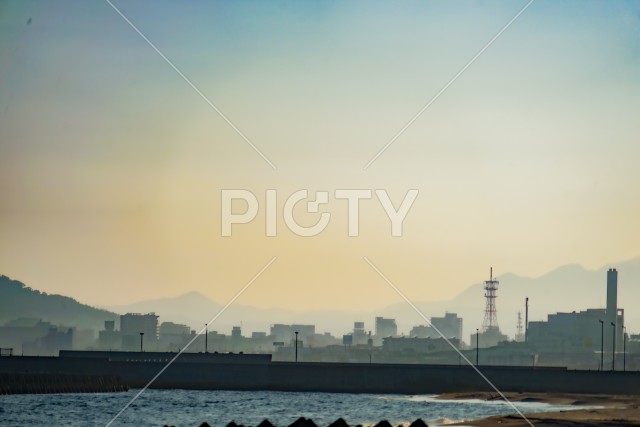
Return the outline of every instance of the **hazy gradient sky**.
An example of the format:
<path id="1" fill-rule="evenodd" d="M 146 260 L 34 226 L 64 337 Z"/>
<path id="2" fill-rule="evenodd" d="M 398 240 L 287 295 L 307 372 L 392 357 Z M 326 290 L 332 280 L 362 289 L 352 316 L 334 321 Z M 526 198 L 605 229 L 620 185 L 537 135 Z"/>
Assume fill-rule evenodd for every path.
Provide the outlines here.
<path id="1" fill-rule="evenodd" d="M 498 274 L 509 271 L 534 277 L 569 262 L 594 268 L 640 255 L 640 1 L 537 1 L 365 172 L 362 166 L 524 5 L 524 1 L 396 2 L 164 2 L 113 0 L 115 4 L 279 167 L 275 172 L 104 1 L 1 1 L 0 6 L 0 272 L 47 292 L 67 294 L 92 305 L 118 304 L 197 290 L 224 303 L 275 255 L 279 259 L 242 297 L 240 302 L 264 307 L 366 309 L 401 300 L 361 258 L 367 256 L 413 300 L 449 299 L 472 283 L 485 279 L 491 264 Z M 334 191 L 338 188 L 386 189 L 397 204 L 410 187 L 421 191 L 404 224 L 404 237 L 390 237 L 390 223 L 376 199 L 361 202 L 360 238 L 347 237 L 346 201 L 330 201 L 332 220 L 326 231 L 313 239 L 294 236 L 279 219 L 279 237 L 265 237 L 263 209 L 251 224 L 235 228 L 233 237 L 220 237 L 220 190 L 242 187 L 256 192 L 262 204 L 265 188 L 277 189 L 280 209 L 288 195 L 299 189 Z"/>

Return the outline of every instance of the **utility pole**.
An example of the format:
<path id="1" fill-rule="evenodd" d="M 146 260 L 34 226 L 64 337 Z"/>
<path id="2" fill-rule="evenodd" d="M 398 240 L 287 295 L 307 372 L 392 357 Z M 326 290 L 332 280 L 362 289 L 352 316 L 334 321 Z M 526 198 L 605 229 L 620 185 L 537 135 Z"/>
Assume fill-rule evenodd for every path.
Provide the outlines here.
<path id="1" fill-rule="evenodd" d="M 142 354 L 143 350 L 143 340 L 144 332 L 140 332 L 140 351 Z"/>
<path id="2" fill-rule="evenodd" d="M 479 330 L 477 327 L 476 332 L 477 330 L 476 339 L 476 366 L 480 365 L 479 364 Z"/>
<path id="3" fill-rule="evenodd" d="M 528 322 L 529 304 L 529 299 L 530 298 L 526 297 L 525 302 L 525 342 L 528 342 Z"/>
<path id="4" fill-rule="evenodd" d="M 208 353 L 208 325 L 209 324 L 205 323 L 205 354 Z"/>
<path id="5" fill-rule="evenodd" d="M 612 330 L 613 334 L 612 347 L 612 371 L 615 371 L 615 354 L 616 346 L 615 348 L 616 342 L 616 324 L 613 322 L 611 322 Z"/>
<path id="6" fill-rule="evenodd" d="M 626 330 L 626 326 L 623 326 L 623 371 L 626 371 L 626 345 L 627 341 Z"/>
<path id="7" fill-rule="evenodd" d="M 295 361 L 297 364 L 298 358 L 298 331 L 295 331 Z"/>
<path id="8" fill-rule="evenodd" d="M 600 371 L 603 371 L 603 365 L 604 347 L 604 341 L 603 337 L 604 331 L 604 322 L 603 320 L 599 320 L 599 321 L 601 325 L 601 356 L 600 367 Z"/>

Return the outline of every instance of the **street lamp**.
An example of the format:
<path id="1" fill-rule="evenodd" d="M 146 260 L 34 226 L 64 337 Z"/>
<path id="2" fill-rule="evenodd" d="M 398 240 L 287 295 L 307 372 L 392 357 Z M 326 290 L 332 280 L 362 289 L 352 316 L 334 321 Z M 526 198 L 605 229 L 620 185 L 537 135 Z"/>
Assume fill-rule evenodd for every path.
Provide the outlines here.
<path id="1" fill-rule="evenodd" d="M 205 323 L 205 354 L 208 353 L 208 325 L 209 324 Z"/>
<path id="2" fill-rule="evenodd" d="M 298 360 L 298 331 L 295 331 L 295 362 L 299 361 Z"/>
<path id="3" fill-rule="evenodd" d="M 623 371 L 626 371 L 626 345 L 627 339 L 626 330 L 626 326 L 623 326 Z"/>
<path id="4" fill-rule="evenodd" d="M 525 343 L 529 342 L 528 341 L 528 323 L 529 303 L 529 299 L 530 298 L 526 297 L 525 302 Z"/>
<path id="5" fill-rule="evenodd" d="M 476 366 L 480 365 L 479 364 L 479 330 L 477 327 L 476 332 Z"/>
<path id="6" fill-rule="evenodd" d="M 604 330 L 604 324 L 603 320 L 597 320 L 600 322 L 601 326 L 601 356 L 600 367 L 600 371 L 603 371 L 603 364 L 604 346 L 604 342 L 603 338 Z"/>
<path id="7" fill-rule="evenodd" d="M 143 340 L 144 332 L 140 332 L 140 352 L 143 352 Z"/>
<path id="8" fill-rule="evenodd" d="M 615 348 L 616 340 L 616 324 L 613 322 L 611 322 L 612 330 L 612 338 L 613 336 L 612 343 L 612 371 L 615 371 L 615 352 L 616 346 Z"/>

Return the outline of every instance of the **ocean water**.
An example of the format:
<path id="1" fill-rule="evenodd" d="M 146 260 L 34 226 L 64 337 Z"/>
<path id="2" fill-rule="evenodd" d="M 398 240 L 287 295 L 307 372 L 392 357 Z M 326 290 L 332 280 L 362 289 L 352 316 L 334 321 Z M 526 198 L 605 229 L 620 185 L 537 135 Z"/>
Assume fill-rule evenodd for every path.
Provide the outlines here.
<path id="1" fill-rule="evenodd" d="M 357 424 L 372 425 L 383 419 L 390 421 L 393 425 L 406 424 L 420 417 L 430 425 L 441 425 L 495 415 L 516 413 L 512 407 L 502 401 L 480 401 L 474 400 L 442 401 L 426 395 L 408 396 L 396 395 L 311 393 L 170 390 L 146 390 L 111 426 L 198 426 L 205 421 L 214 426 L 225 426 L 231 421 L 253 427 L 266 418 L 279 427 L 287 426 L 301 416 L 313 419 L 320 427 L 326 426 L 341 416 L 353 427 Z M 0 396 L 0 426 L 105 426 L 135 395 L 140 390 L 131 390 L 125 393 L 14 395 Z M 537 412 L 572 409 L 571 407 L 528 402 L 515 404 L 523 412 Z"/>

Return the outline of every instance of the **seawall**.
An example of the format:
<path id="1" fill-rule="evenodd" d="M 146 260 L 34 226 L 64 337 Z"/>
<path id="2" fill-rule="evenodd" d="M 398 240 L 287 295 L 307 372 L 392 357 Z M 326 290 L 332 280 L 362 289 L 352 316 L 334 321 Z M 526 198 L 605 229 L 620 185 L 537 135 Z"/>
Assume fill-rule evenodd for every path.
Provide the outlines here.
<path id="1" fill-rule="evenodd" d="M 491 387 L 471 366 L 346 363 L 312 363 L 272 362 L 261 355 L 227 355 L 191 354 L 179 358 L 160 375 L 151 387 L 156 388 L 298 391 L 366 393 L 431 394 L 451 392 L 492 391 Z M 480 366 L 479 371 L 501 391 L 510 392 L 640 394 L 640 372 L 570 370 L 563 368 L 548 368 Z M 0 374 L 15 374 L 26 373 L 103 376 L 119 378 L 129 388 L 140 388 L 158 373 L 175 354 L 167 353 L 137 353 L 135 357 L 120 353 L 110 353 L 111 357 L 96 354 L 94 358 L 78 355 L 71 357 L 26 357 L 17 356 L 0 358 Z"/>
<path id="2" fill-rule="evenodd" d="M 119 377 L 107 375 L 82 375 L 70 373 L 49 373 L 22 372 L 18 373 L 6 373 L 0 374 L 0 395 L 13 394 L 36 394 L 59 393 L 87 393 L 110 392 L 120 392 L 127 391 L 128 387 L 123 383 Z"/>

